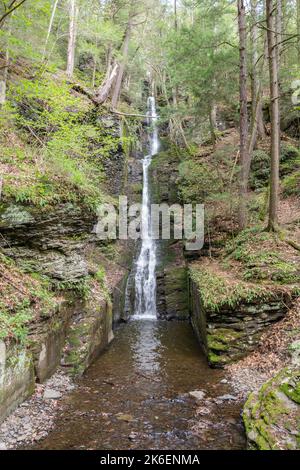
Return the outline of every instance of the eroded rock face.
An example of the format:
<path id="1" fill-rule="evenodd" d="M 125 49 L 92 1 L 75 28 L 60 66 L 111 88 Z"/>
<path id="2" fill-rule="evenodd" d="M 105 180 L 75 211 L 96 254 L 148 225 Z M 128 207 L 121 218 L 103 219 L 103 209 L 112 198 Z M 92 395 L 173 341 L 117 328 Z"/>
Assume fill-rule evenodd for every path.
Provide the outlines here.
<path id="1" fill-rule="evenodd" d="M 251 393 L 244 407 L 243 418 L 247 435 L 249 448 L 263 450 L 300 450 L 300 432 L 299 428 L 300 416 L 300 370 L 299 366 L 291 367 L 283 369 L 274 377 L 263 385 L 258 392 Z"/>
<path id="2" fill-rule="evenodd" d="M 186 265 L 183 261 L 182 264 L 168 264 L 157 274 L 157 305 L 159 317 L 165 319 L 170 320 L 174 319 L 179 320 L 189 320 L 188 292 L 187 269 Z"/>
<path id="3" fill-rule="evenodd" d="M 83 292 L 76 293 L 76 286 L 84 285 L 92 268 L 89 262 L 89 254 L 91 250 L 95 252 L 101 250 L 101 243 L 96 239 L 93 229 L 96 219 L 96 215 L 78 206 L 68 203 L 42 210 L 35 207 L 12 204 L 2 207 L 1 216 L 1 247 L 4 253 L 15 260 L 17 264 L 27 271 L 46 276 L 60 289 L 63 298 L 55 310 L 43 313 L 43 318 L 34 319 L 30 326 L 31 349 L 33 356 L 37 381 L 42 382 L 51 376 L 61 361 L 62 352 L 65 341 L 71 334 L 73 315 L 78 323 L 88 325 L 85 330 L 87 335 L 84 340 L 85 346 L 78 342 L 80 360 L 81 366 L 77 368 L 82 372 L 84 365 L 88 366 L 97 353 L 108 344 L 112 335 L 110 310 L 103 306 L 103 295 L 101 300 L 96 296 L 87 301 L 83 299 Z M 80 322 L 78 318 L 78 305 L 80 305 Z M 75 356 L 75 348 L 73 344 L 72 350 Z"/>
<path id="4" fill-rule="evenodd" d="M 198 286 L 190 279 L 190 303 L 192 324 L 195 332 L 198 337 L 201 344 L 211 366 L 216 367 L 222 367 L 227 364 L 243 357 L 250 352 L 254 350 L 258 343 L 261 335 L 267 326 L 283 318 L 291 302 L 290 296 L 278 295 L 274 294 L 273 298 L 267 301 L 258 298 L 250 302 L 241 303 L 234 308 L 227 305 L 222 306 L 219 311 L 215 312 L 208 309 L 204 309 Z"/>
<path id="5" fill-rule="evenodd" d="M 88 272 L 83 250 L 87 242 L 92 242 L 95 237 L 92 231 L 97 217 L 90 212 L 78 206 L 69 203 L 49 208 L 47 211 L 31 206 L 8 204 L 2 208 L 0 215 L 0 228 L 2 236 L 0 242 L 0 246 L 6 255 L 16 260 L 17 264 L 29 271 L 44 274 L 59 281 L 69 281 L 86 276 Z"/>
<path id="6" fill-rule="evenodd" d="M 33 393 L 35 384 L 34 370 L 32 358 L 31 354 L 23 347 L 17 346 L 11 346 L 7 347 L 4 342 L 0 341 L 0 423 L 21 403 Z"/>
<path id="7" fill-rule="evenodd" d="M 66 338 L 62 360 L 62 365 L 68 369 L 74 375 L 81 375 L 106 346 L 110 343 L 113 338 L 112 325 L 112 305 L 109 299 L 103 299 L 98 293 L 94 292 L 95 298 L 89 302 L 77 302 L 77 304 L 66 333 Z"/>
<path id="8" fill-rule="evenodd" d="M 159 240 L 157 243 L 157 257 L 158 261 L 157 272 L 157 306 L 158 316 L 163 319 L 172 320 L 189 320 L 187 267 L 184 255 L 184 248 L 182 243 L 173 239 L 174 222 L 171 217 L 171 240 Z M 152 198 L 152 202 L 158 204 L 166 204 L 171 205 L 179 202 L 177 185 L 179 156 L 169 151 L 165 152 L 163 151 L 153 157 L 150 169 L 150 179 Z"/>

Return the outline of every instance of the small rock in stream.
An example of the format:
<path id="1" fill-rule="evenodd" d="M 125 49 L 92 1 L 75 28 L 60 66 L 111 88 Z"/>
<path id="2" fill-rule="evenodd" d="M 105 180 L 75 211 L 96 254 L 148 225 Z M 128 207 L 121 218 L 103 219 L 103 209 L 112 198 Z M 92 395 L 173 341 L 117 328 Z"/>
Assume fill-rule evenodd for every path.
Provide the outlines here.
<path id="1" fill-rule="evenodd" d="M 134 421 L 134 419 L 132 415 L 128 414 L 118 413 L 120 414 L 116 414 L 118 415 L 116 416 L 118 420 L 124 421 L 126 422 L 130 422 Z"/>
<path id="2" fill-rule="evenodd" d="M 217 397 L 217 400 L 224 401 L 233 401 L 238 399 L 238 397 L 233 395 L 227 394 Z"/>
<path id="3" fill-rule="evenodd" d="M 0 451 L 7 450 L 7 446 L 4 444 L 6 443 L 0 442 Z"/>
<path id="4" fill-rule="evenodd" d="M 189 395 L 199 401 L 203 400 L 205 395 L 205 392 L 200 390 L 197 390 L 189 392 Z"/>
<path id="5" fill-rule="evenodd" d="M 46 389 L 44 393 L 43 398 L 46 400 L 50 399 L 51 401 L 52 399 L 55 400 L 60 399 L 62 396 L 62 394 L 56 390 L 52 389 Z"/>

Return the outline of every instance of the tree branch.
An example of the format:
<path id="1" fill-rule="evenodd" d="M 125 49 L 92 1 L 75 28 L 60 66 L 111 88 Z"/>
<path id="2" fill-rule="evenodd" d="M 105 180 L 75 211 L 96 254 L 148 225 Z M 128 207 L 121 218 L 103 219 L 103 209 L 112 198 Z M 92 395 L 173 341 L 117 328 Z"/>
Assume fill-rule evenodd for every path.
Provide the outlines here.
<path id="1" fill-rule="evenodd" d="M 10 9 L 5 12 L 0 19 L 0 29 L 4 22 L 5 18 L 10 15 L 13 11 L 20 7 L 26 0 L 20 0 L 20 2 L 18 4 L 14 5 L 16 0 L 14 0 L 10 5 Z"/>

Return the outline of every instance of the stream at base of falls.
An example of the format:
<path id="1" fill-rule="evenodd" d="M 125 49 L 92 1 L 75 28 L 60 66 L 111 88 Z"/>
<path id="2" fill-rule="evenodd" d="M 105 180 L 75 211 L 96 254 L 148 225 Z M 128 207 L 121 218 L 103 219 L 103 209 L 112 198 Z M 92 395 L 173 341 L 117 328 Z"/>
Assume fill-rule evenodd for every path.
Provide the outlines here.
<path id="1" fill-rule="evenodd" d="M 240 416 L 241 405 L 238 401 L 217 398 L 232 393 L 229 385 L 224 383 L 225 371 L 210 369 L 189 324 L 182 322 L 170 322 L 155 320 L 133 320 L 128 323 L 120 325 L 115 332 L 115 339 L 108 348 L 77 382 L 77 388 L 65 397 L 63 411 L 58 415 L 54 429 L 45 439 L 31 448 L 38 449 L 100 449 L 104 450 L 147 449 L 177 450 L 206 449 L 245 449 L 245 439 Z M 188 393 L 195 390 L 205 392 L 203 399 L 197 401 Z"/>

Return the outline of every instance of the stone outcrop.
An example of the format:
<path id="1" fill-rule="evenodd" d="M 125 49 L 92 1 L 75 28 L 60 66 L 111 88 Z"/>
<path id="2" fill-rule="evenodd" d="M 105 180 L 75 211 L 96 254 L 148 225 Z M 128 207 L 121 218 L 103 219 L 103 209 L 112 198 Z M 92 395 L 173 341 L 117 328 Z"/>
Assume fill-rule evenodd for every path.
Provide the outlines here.
<path id="1" fill-rule="evenodd" d="M 299 366 L 288 367 L 280 371 L 277 375 L 267 382 L 255 393 L 251 393 L 244 407 L 243 416 L 248 442 L 249 449 L 270 450 L 300 450 L 300 433 L 299 429 L 300 415 L 300 371 Z"/>
<path id="2" fill-rule="evenodd" d="M 0 423 L 21 403 L 33 393 L 35 385 L 35 380 L 33 363 L 31 355 L 25 348 L 12 345 L 8 346 L 2 341 L 0 341 Z"/>
<path id="3" fill-rule="evenodd" d="M 181 320 L 189 320 L 188 287 L 187 268 L 184 262 L 183 264 L 167 264 L 162 270 L 158 272 L 157 279 L 157 306 L 159 317 L 165 319 L 170 320 L 174 319 Z"/>
<path id="4" fill-rule="evenodd" d="M 92 296 L 96 295 L 89 302 L 79 301 L 75 304 L 71 320 L 67 328 L 62 360 L 62 365 L 67 368 L 73 375 L 81 375 L 113 339 L 112 322 L 112 305 L 110 299 L 105 299 L 101 298 L 101 294 L 94 291 Z"/>
<path id="5" fill-rule="evenodd" d="M 204 304 L 204 293 L 195 280 L 191 279 L 189 288 L 190 296 L 190 308 L 192 325 L 211 366 L 216 367 L 222 367 L 227 364 L 243 357 L 250 352 L 253 351 L 258 344 L 261 334 L 268 326 L 282 318 L 286 313 L 291 302 L 290 296 L 280 290 L 268 293 L 263 291 L 259 292 L 250 299 L 242 296 L 237 300 L 235 304 L 231 303 L 230 297 L 228 294 L 228 301 L 221 304 L 216 308 Z M 218 301 L 218 293 L 216 290 L 216 305 Z"/>

